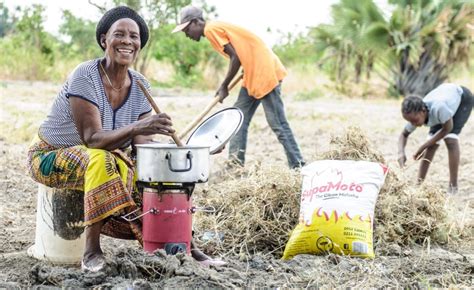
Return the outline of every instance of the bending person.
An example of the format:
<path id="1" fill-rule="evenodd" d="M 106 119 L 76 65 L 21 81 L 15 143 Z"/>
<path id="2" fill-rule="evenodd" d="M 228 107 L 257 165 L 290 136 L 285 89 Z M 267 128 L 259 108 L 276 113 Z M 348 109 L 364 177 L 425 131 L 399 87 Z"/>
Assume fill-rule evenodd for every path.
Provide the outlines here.
<path id="1" fill-rule="evenodd" d="M 474 99 L 472 93 L 466 88 L 451 83 L 447 83 L 439 86 L 427 94 L 423 99 L 418 96 L 407 96 L 403 101 L 401 110 L 403 118 L 409 122 L 405 127 L 399 138 L 398 147 L 399 157 L 398 161 L 400 166 L 404 166 L 407 159 L 405 153 L 405 149 L 408 137 L 416 128 L 425 125 L 430 127 L 428 140 L 420 146 L 413 156 L 415 160 L 422 158 L 420 165 L 418 176 L 418 180 L 421 182 L 425 179 L 429 166 L 441 141 L 443 138 L 448 150 L 449 168 L 450 179 L 448 193 L 456 193 L 458 188 L 458 172 L 460 156 L 459 135 L 464 125 L 468 120 L 473 108 Z"/>
<path id="2" fill-rule="evenodd" d="M 203 36 L 207 38 L 215 50 L 230 60 L 228 71 L 218 90 L 218 94 L 221 101 L 229 95 L 228 86 L 242 65 L 244 71 L 243 82 L 238 98 L 234 106 L 239 108 L 244 114 L 243 124 L 238 132 L 230 141 L 229 150 L 230 159 L 240 165 L 244 164 L 247 145 L 247 138 L 249 126 L 258 106 L 262 103 L 267 121 L 273 131 L 284 148 L 290 168 L 302 167 L 305 163 L 298 145 L 285 115 L 284 105 L 281 96 L 281 82 L 287 74 L 286 70 L 278 58 L 271 49 L 267 47 L 261 39 L 251 32 L 237 26 L 228 23 L 216 21 L 206 22 L 203 17 L 202 9 L 192 6 L 185 6 L 180 13 L 180 23 L 172 32 L 184 31 L 187 37 L 198 42 Z"/>

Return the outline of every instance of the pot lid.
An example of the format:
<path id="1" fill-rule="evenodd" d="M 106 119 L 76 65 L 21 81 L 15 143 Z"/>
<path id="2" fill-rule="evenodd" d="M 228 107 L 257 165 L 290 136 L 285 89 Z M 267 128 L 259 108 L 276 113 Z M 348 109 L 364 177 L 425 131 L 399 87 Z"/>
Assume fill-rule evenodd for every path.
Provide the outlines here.
<path id="1" fill-rule="evenodd" d="M 241 127 L 243 120 L 243 114 L 240 109 L 234 107 L 230 107 L 217 112 L 210 116 L 197 127 L 192 133 L 188 139 L 186 145 L 205 146 L 209 146 L 210 154 L 214 154 L 223 148 L 228 141 L 232 138 Z"/>

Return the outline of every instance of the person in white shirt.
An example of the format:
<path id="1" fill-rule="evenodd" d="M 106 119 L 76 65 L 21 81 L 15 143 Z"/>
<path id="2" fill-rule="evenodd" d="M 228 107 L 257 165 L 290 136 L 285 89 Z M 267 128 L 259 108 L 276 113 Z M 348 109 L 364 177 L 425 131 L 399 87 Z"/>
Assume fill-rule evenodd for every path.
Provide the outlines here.
<path id="1" fill-rule="evenodd" d="M 444 139 L 448 152 L 450 180 L 448 191 L 450 193 L 456 193 L 458 188 L 458 172 L 460 156 L 459 135 L 463 127 L 469 118 L 473 107 L 474 99 L 472 94 L 467 88 L 451 83 L 446 83 L 439 86 L 430 92 L 423 98 L 414 95 L 408 96 L 403 101 L 401 110 L 403 118 L 409 122 L 400 135 L 398 145 L 399 156 L 398 161 L 400 166 L 403 167 L 407 159 L 405 153 L 405 149 L 408 137 L 416 128 L 424 125 L 430 127 L 428 140 L 420 146 L 413 156 L 415 160 L 421 159 L 418 177 L 419 183 L 425 179 L 429 166 L 432 161 L 441 140 Z"/>

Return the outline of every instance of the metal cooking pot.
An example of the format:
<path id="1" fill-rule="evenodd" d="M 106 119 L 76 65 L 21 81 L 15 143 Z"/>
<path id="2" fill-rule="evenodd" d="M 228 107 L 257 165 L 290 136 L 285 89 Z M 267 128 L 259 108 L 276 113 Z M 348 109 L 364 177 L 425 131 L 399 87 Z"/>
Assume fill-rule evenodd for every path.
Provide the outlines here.
<path id="1" fill-rule="evenodd" d="M 225 145 L 241 126 L 243 119 L 243 113 L 237 108 L 226 108 L 214 114 L 208 118 L 192 133 L 184 147 L 178 147 L 174 144 L 161 144 L 157 143 L 136 145 L 137 151 L 137 167 L 138 181 L 151 183 L 153 182 L 168 183 L 200 183 L 207 182 L 209 175 L 209 158 L 210 152 L 215 153 L 222 149 Z"/>
<path id="2" fill-rule="evenodd" d="M 200 183 L 207 182 L 209 175 L 209 146 L 203 146 L 189 145 L 182 147 L 178 147 L 174 144 L 137 144 L 137 169 L 138 181 L 147 182 L 160 182 L 183 183 Z"/>

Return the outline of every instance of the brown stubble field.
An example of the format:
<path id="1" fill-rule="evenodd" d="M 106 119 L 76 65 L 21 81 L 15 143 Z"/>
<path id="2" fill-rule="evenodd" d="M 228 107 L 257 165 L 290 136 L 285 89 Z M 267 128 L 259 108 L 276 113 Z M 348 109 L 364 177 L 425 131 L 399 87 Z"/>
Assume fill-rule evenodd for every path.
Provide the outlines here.
<path id="1" fill-rule="evenodd" d="M 160 280 L 150 286 L 213 286 L 236 287 L 256 285 L 275 287 L 283 285 L 304 287 L 309 286 L 417 286 L 421 287 L 458 285 L 463 286 L 472 286 L 472 276 L 474 255 L 472 239 L 474 201 L 474 122 L 472 116 L 463 130 L 460 141 L 462 151 L 459 176 L 459 193 L 448 198 L 446 206 L 450 206 L 453 221 L 462 222 L 464 230 L 472 235 L 460 243 L 444 246 L 436 251 L 428 251 L 432 256 L 426 255 L 427 249 L 423 246 L 405 248 L 399 256 L 381 256 L 372 261 L 349 259 L 334 264 L 331 257 L 302 256 L 287 263 L 265 255 L 257 255 L 246 261 L 232 260 L 226 269 L 195 270 L 195 276 L 172 274 L 161 276 Z M 1 81 L 0 93 L 0 255 L 0 285 L 29 286 L 43 283 L 60 286 L 82 286 L 145 283 L 125 277 L 114 280 L 87 280 L 83 276 L 82 284 L 64 284 L 65 279 L 40 277 L 38 267 L 52 271 L 49 265 L 38 266 L 34 260 L 25 256 L 23 252 L 34 240 L 36 201 L 36 184 L 26 175 L 25 162 L 27 145 L 47 112 L 61 84 L 34 82 Z M 374 145 L 384 156 L 390 166 L 396 166 L 398 136 L 405 125 L 399 112 L 400 100 L 385 99 L 378 97 L 355 98 L 334 93 L 322 86 L 321 95 L 307 100 L 299 100 L 295 97 L 293 81 L 287 88 L 283 83 L 284 99 L 288 119 L 305 157 L 310 162 L 329 147 L 331 136 L 342 134 L 348 126 L 359 126 Z M 181 90 L 163 90 L 154 88 L 153 94 L 160 109 L 171 116 L 178 134 L 211 100 L 212 92 L 200 92 Z M 259 164 L 273 166 L 286 166 L 286 159 L 282 148 L 265 120 L 262 108 L 258 109 L 250 128 L 247 157 L 248 165 Z M 445 190 L 449 181 L 446 147 L 442 145 L 434 159 L 427 180 Z M 227 151 L 211 158 L 211 174 L 209 183 L 223 179 L 220 172 L 224 169 Z M 410 137 L 406 155 L 411 155 L 426 137 L 427 128 L 420 128 Z M 108 252 L 115 253 L 112 244 L 123 254 L 124 250 L 137 251 L 136 245 L 105 238 L 104 246 Z M 403 174 L 415 181 L 418 165 L 415 161 L 410 161 Z M 232 105 L 238 93 L 235 89 L 224 104 L 218 104 L 214 111 Z M 417 263 L 422 266 L 418 273 L 415 269 Z M 351 271 L 356 272 L 344 278 L 340 278 Z M 458 276 L 451 274 L 456 268 Z"/>

